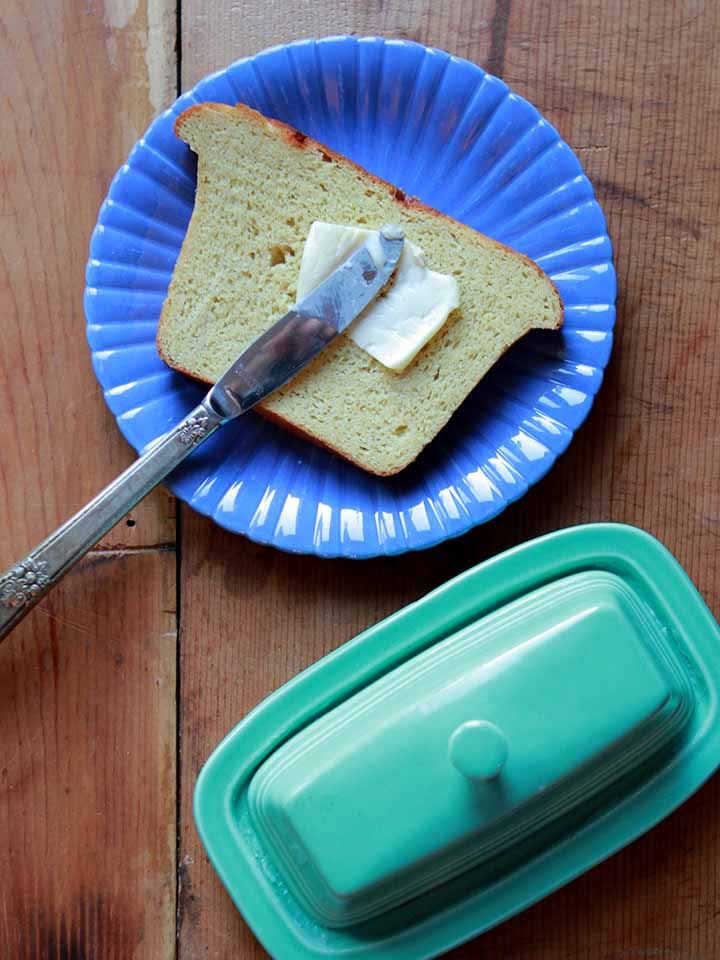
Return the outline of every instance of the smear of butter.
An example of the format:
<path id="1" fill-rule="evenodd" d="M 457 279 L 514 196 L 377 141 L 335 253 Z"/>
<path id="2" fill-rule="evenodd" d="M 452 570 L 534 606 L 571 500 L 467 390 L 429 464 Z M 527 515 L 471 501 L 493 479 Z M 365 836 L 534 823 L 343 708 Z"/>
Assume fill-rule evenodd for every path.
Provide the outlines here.
<path id="1" fill-rule="evenodd" d="M 397 371 L 404 370 L 427 342 L 437 333 L 459 301 L 458 284 L 454 277 L 432 271 L 425 264 L 422 250 L 406 240 L 398 266 L 383 296 L 376 298 L 349 328 L 348 334 L 355 343 L 384 365 Z M 297 293 L 298 300 L 302 299 L 357 249 L 371 238 L 377 239 L 377 231 L 316 221 L 311 226 L 302 255 Z"/>

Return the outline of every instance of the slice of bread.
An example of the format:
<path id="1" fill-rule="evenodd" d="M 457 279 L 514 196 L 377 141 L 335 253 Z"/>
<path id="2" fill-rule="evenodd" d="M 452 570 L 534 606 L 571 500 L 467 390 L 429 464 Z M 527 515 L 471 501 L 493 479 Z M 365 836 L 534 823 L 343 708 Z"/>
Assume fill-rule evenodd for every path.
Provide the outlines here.
<path id="1" fill-rule="evenodd" d="M 385 368 L 344 335 L 338 338 L 298 377 L 262 404 L 262 413 L 378 475 L 393 475 L 413 461 L 444 425 L 461 402 L 510 345 L 532 328 L 558 329 L 564 315 L 558 291 L 544 273 L 529 259 L 432 209 L 285 124 L 268 119 L 248 107 L 205 103 L 188 109 L 176 120 L 176 132 L 199 155 L 195 208 L 162 311 L 157 340 L 160 353 L 169 365 L 204 381 L 214 382 L 245 347 L 292 306 L 304 242 L 313 220 L 377 228 L 386 223 L 399 222 L 409 240 L 422 248 L 429 267 L 458 278 L 461 305 L 402 374 Z"/>

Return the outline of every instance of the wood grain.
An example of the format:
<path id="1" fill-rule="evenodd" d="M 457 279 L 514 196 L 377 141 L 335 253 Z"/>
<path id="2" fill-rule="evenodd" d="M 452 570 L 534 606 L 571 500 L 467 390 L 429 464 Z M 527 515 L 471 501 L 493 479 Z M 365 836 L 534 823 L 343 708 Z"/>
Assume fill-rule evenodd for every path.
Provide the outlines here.
<path id="1" fill-rule="evenodd" d="M 264 3 L 248 0 L 237 2 L 214 3 L 209 0 L 182 0 L 182 87 L 187 90 L 208 72 L 225 66 L 233 60 L 288 40 L 337 34 L 376 35 L 401 37 L 435 45 L 483 63 L 496 60 L 502 48 L 507 18 L 502 11 L 510 4 L 499 2 L 500 16 L 493 0 L 450 0 L 444 3 L 434 3 L 429 0 L 373 0 L 323 0 L 313 3 L 302 0 L 268 0 Z"/>
<path id="2" fill-rule="evenodd" d="M 482 63 L 536 103 L 580 154 L 605 207 L 616 246 L 620 288 L 617 346 L 608 377 L 592 416 L 551 476 L 496 521 L 460 540 L 424 554 L 362 564 L 330 563 L 285 556 L 230 536 L 186 511 L 182 523 L 181 778 L 179 957 L 264 957 L 202 855 L 190 814 L 191 792 L 199 767 L 217 741 L 251 706 L 290 676 L 364 627 L 468 566 L 516 542 L 569 523 L 608 518 L 638 523 L 664 539 L 688 569 L 716 614 L 720 613 L 718 325 L 718 138 L 720 103 L 713 70 L 720 29 L 718 5 L 578 0 L 571 4 L 491 2 L 272 2 L 183 0 L 182 74 L 185 85 L 237 57 L 295 37 L 337 32 L 377 33 L 429 42 Z M 175 555 L 154 548 L 174 540 L 174 506 L 159 492 L 122 526 L 63 584 L 0 651 L 0 956 L 27 958 L 161 958 L 174 956 L 175 756 Z M 0 391 L 0 565 L 14 558 L 82 503 L 130 459 L 92 379 L 83 332 L 81 295 L 88 236 L 110 177 L 150 117 L 173 96 L 175 7 L 164 0 L 21 5 L 9 0 L 0 15 L 4 71 L 0 261 L 3 316 Z M 662 826 L 571 886 L 482 938 L 454 952 L 455 957 L 705 960 L 720 956 L 718 782 L 717 777 Z"/>
<path id="3" fill-rule="evenodd" d="M 161 490 L 144 502 L 32 614 L 0 648 L 0 956 L 9 960 L 162 960 L 175 954 L 176 739 L 175 734 L 176 596 L 175 505 Z M 134 456 L 121 438 L 93 376 L 84 331 L 82 299 L 89 236 L 111 177 L 151 118 L 174 94 L 176 67 L 174 51 L 175 5 L 167 0 L 108 0 L 104 3 L 5 0 L 0 11 L 0 53 L 3 66 L 0 229 L 0 569 L 23 554 L 125 467 Z"/>
<path id="4" fill-rule="evenodd" d="M 720 38 L 720 9 L 717 5 L 579 0 L 573 3 L 447 2 L 318 3 L 184 0 L 182 12 L 182 77 L 185 86 L 238 57 L 296 37 L 348 32 L 403 36 L 440 46 L 487 66 L 532 100 L 579 153 L 606 211 L 615 246 L 620 287 L 616 350 L 601 395 L 587 424 L 547 479 L 490 525 L 423 555 L 357 564 L 291 558 L 233 538 L 194 515 L 183 513 L 181 708 L 180 957 L 251 958 L 266 956 L 237 914 L 204 858 L 190 817 L 191 791 L 199 768 L 214 744 L 252 705 L 295 672 L 396 607 L 500 549 L 564 525 L 608 518 L 640 524 L 663 539 L 687 568 L 715 612 L 720 615 L 720 391 L 718 377 L 720 287 L 714 280 L 718 251 L 720 89 L 715 81 L 714 58 Z M 508 960 L 709 960 L 720 955 L 720 921 L 717 916 L 720 787 L 716 778 L 662 826 L 574 884 L 477 941 L 455 951 L 453 957 L 502 957 Z"/>
<path id="5" fill-rule="evenodd" d="M 0 877 L 0 956 L 13 960 L 106 960 L 163 960 L 174 956 L 175 928 L 175 560 L 173 551 L 144 550 L 131 552 L 95 551 L 87 557 L 0 648 Z"/>
<path id="6" fill-rule="evenodd" d="M 125 467 L 135 456 L 120 436 L 93 375 L 85 334 L 82 297 L 89 238 L 110 180 L 154 113 L 174 95 L 175 61 L 173 50 L 174 1 L 150 0 L 150 9 L 135 0 L 113 0 L 107 4 L 5 0 L 0 15 L 3 73 L 2 177 L 0 184 L 0 308 L 2 312 L 2 347 L 0 354 L 0 527 L 4 532 L 0 546 L 0 570 L 19 557 L 86 502 Z M 109 534 L 104 542 L 115 547 L 173 543 L 175 536 L 175 509 L 173 499 L 161 489 L 147 499 Z"/>

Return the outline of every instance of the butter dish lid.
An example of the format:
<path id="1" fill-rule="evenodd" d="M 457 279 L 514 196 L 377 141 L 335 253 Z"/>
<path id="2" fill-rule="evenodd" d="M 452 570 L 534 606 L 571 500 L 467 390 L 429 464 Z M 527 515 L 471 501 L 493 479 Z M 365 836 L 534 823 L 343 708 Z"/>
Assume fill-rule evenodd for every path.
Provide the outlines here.
<path id="1" fill-rule="evenodd" d="M 233 898 L 273 957 L 359 956 L 370 947 L 381 957 L 431 957 L 472 936 L 547 893 L 629 841 L 683 800 L 720 763 L 720 739 L 709 720 L 717 711 L 716 669 L 720 659 L 719 627 L 677 563 L 657 541 L 633 528 L 607 524 L 574 528 L 533 541 L 478 566 L 353 640 L 286 685 L 241 722 L 209 759 L 196 786 L 195 815 L 204 844 Z"/>
<path id="2" fill-rule="evenodd" d="M 320 922 L 341 927 L 392 908 L 502 850 L 594 794 L 668 740 L 686 719 L 692 704 L 687 684 L 664 650 L 664 634 L 625 583 L 612 573 L 584 572 L 552 582 L 458 631 L 394 670 L 312 724 L 271 755 L 251 780 L 248 797 L 251 820 L 295 895 Z"/>

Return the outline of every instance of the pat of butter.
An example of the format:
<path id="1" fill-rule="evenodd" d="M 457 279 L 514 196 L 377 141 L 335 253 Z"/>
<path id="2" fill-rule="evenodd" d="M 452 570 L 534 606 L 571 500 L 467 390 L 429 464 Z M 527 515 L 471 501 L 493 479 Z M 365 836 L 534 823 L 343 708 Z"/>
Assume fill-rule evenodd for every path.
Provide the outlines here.
<path id="1" fill-rule="evenodd" d="M 454 277 L 432 271 L 425 264 L 421 249 L 405 240 L 399 263 L 384 295 L 375 299 L 350 326 L 348 334 L 355 343 L 385 366 L 398 371 L 404 370 L 425 344 L 437 333 L 459 301 L 458 284 Z M 297 292 L 298 301 L 304 297 L 364 243 L 369 242 L 371 255 L 377 260 L 371 242 L 376 241 L 378 256 L 383 257 L 377 231 L 315 221 L 309 231 L 301 261 Z"/>

